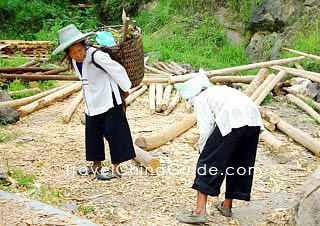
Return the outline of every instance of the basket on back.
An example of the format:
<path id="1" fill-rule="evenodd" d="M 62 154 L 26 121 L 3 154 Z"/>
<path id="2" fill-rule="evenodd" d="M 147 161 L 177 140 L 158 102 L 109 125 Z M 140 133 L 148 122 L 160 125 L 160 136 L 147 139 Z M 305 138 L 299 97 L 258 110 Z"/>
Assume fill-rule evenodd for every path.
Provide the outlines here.
<path id="1" fill-rule="evenodd" d="M 109 53 L 112 59 L 120 63 L 126 70 L 130 80 L 132 84 L 132 88 L 140 84 L 144 76 L 144 53 L 142 39 L 142 35 L 140 29 L 136 28 L 137 32 L 135 37 L 125 41 L 113 46 L 99 46 L 99 49 L 108 53 Z"/>

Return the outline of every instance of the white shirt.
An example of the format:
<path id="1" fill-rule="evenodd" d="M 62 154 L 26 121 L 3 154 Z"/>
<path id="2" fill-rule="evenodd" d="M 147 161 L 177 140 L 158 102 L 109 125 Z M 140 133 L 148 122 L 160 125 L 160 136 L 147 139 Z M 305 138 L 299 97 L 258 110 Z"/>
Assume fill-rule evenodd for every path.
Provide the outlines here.
<path id="1" fill-rule="evenodd" d="M 110 58 L 109 54 L 105 53 L 101 51 L 96 51 L 94 54 L 94 59 L 96 63 L 105 69 L 105 72 L 92 63 L 92 54 L 95 48 L 91 47 L 86 50 L 86 57 L 83 62 L 82 67 L 82 75 L 79 71 L 75 60 L 72 60 L 72 62 L 76 72 L 82 83 L 83 91 L 83 95 L 85 102 L 85 113 L 90 116 L 98 115 L 107 111 L 114 106 L 112 96 L 113 91 L 118 105 L 122 103 L 120 94 L 118 86 L 125 92 L 131 88 L 131 82 L 123 66 L 118 63 Z"/>
<path id="2" fill-rule="evenodd" d="M 213 86 L 203 91 L 197 96 L 194 99 L 194 108 L 197 118 L 197 122 L 200 134 L 199 144 L 200 152 L 201 152 L 208 138 L 217 125 L 223 137 L 230 133 L 233 128 L 239 128 L 247 125 L 250 126 L 260 126 L 261 130 L 264 130 L 264 128 L 260 113 L 255 103 L 247 96 L 243 93 L 235 89 L 225 86 Z"/>

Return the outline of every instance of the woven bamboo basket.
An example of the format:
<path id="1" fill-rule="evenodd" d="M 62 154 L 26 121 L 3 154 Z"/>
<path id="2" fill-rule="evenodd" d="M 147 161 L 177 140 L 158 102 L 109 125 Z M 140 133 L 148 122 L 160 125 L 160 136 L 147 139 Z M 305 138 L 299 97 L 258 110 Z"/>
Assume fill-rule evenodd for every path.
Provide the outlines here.
<path id="1" fill-rule="evenodd" d="M 98 46 L 102 50 L 109 53 L 112 59 L 120 63 L 126 70 L 130 80 L 132 84 L 132 88 L 138 86 L 141 82 L 144 76 L 144 52 L 143 47 L 142 36 L 141 32 L 139 28 L 137 28 L 137 35 L 133 38 L 126 41 L 113 46 Z"/>

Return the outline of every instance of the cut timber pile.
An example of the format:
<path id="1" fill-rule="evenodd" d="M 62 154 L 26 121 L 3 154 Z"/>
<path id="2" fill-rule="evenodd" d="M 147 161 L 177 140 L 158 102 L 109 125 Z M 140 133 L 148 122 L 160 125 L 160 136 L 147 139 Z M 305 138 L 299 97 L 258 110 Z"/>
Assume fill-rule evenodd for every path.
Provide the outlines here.
<path id="1" fill-rule="evenodd" d="M 12 57 L 17 54 L 18 54 L 24 57 L 37 58 L 48 58 L 49 54 L 49 50 L 51 49 L 52 45 L 50 41 L 34 41 L 14 40 L 0 40 L 0 52 L 3 58 L 4 57 Z"/>

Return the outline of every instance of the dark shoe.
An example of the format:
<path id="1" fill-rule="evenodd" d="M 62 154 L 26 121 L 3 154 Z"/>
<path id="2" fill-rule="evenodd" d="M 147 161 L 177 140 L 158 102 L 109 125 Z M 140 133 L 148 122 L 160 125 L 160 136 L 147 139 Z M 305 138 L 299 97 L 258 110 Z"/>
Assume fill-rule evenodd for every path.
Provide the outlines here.
<path id="1" fill-rule="evenodd" d="M 217 208 L 221 213 L 223 216 L 227 217 L 231 217 L 232 215 L 232 213 L 231 208 L 226 208 L 222 207 L 223 203 L 223 201 L 220 201 L 219 203 L 218 201 Z"/>
<path id="2" fill-rule="evenodd" d="M 99 170 L 96 173 L 96 178 L 99 180 L 110 180 L 116 178 L 120 178 L 122 177 L 121 173 L 115 172 L 111 171 L 113 170 L 103 169 L 103 168 Z"/>
<path id="3" fill-rule="evenodd" d="M 178 221 L 183 223 L 192 224 L 205 223 L 207 220 L 207 214 L 195 215 L 194 216 L 193 211 L 190 213 L 178 216 L 176 218 Z"/>
<path id="4" fill-rule="evenodd" d="M 77 174 L 81 176 L 90 175 L 94 174 L 94 172 L 92 168 L 92 166 L 85 166 L 87 167 L 83 167 L 78 170 L 77 169 Z"/>

